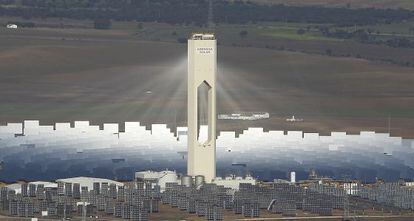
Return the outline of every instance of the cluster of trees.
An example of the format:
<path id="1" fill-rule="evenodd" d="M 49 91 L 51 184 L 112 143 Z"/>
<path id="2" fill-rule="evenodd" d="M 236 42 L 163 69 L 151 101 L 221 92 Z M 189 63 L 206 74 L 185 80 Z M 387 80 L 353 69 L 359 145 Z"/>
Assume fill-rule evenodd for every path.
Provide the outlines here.
<path id="1" fill-rule="evenodd" d="M 0 15 L 19 16 L 28 18 L 33 17 L 65 17 L 77 19 L 104 19 L 123 20 L 154 21 L 178 24 L 190 24 L 203 25 L 207 22 L 208 8 L 208 0 L 93 0 L 0 0 Z M 241 24 L 250 22 L 271 21 L 297 22 L 318 23 L 329 23 L 343 26 L 352 25 L 362 25 L 382 23 L 400 22 L 414 17 L 414 12 L 403 9 L 360 9 L 338 8 L 329 8 L 305 6 L 301 7 L 278 5 L 263 5 L 250 2 L 240 1 L 214 0 L 214 19 L 216 23 L 236 23 Z"/>
<path id="2" fill-rule="evenodd" d="M 391 47 L 406 48 L 414 48 L 414 41 L 413 41 L 409 39 L 404 37 L 399 37 L 401 38 L 393 38 L 385 41 L 384 43 L 389 46 Z"/>
<path id="3" fill-rule="evenodd" d="M 331 30 L 326 27 L 321 27 L 320 30 L 323 35 L 327 37 L 342 39 L 352 39 L 362 43 L 373 44 L 381 44 L 386 45 L 391 47 L 402 48 L 414 48 L 414 41 L 410 40 L 409 38 L 396 36 L 388 36 L 382 37 L 379 32 L 374 32 L 371 30 L 360 29 L 353 31 L 348 31 L 340 29 Z"/>
<path id="4" fill-rule="evenodd" d="M 11 5 L 15 3 L 15 0 L 0 0 L 0 4 L 5 5 Z"/>
<path id="5" fill-rule="evenodd" d="M 413 17 L 414 12 L 402 9 L 396 10 L 368 9 L 329 8 L 306 6 L 300 7 L 280 5 L 266 6 L 258 4 L 237 2 L 231 3 L 225 1 L 220 4 L 216 4 L 216 19 L 218 22 L 239 23 L 266 21 L 279 21 L 305 23 L 328 23 L 341 26 L 364 25 L 380 23 L 386 23 L 399 22 Z"/>
<path id="6" fill-rule="evenodd" d="M 359 42 L 368 43 L 376 41 L 376 37 L 375 36 L 371 34 L 371 31 L 362 29 L 360 29 L 353 31 L 349 31 L 341 29 L 330 30 L 329 28 L 325 27 L 320 27 L 319 29 L 322 34 L 323 35 L 327 37 L 342 39 L 353 39 L 359 41 Z"/>

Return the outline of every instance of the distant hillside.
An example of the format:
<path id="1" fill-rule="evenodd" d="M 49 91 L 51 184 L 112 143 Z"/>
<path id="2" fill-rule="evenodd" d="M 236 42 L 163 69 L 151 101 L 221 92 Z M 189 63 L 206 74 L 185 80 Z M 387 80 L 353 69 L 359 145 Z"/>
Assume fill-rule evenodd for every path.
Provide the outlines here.
<path id="1" fill-rule="evenodd" d="M 98 1 L 94 0 L 72 1 L 56 0 L 52 1 L 48 0 L 25 1 L 11 0 L 0 0 L 0 16 L 6 16 L 21 17 L 26 19 L 35 18 L 67 18 L 81 20 L 89 19 L 95 20 L 97 28 L 110 27 L 110 20 L 125 21 L 158 22 L 173 24 L 179 24 L 203 26 L 207 22 L 208 0 L 188 0 L 184 1 L 176 0 L 106 0 Z M 377 9 L 361 9 L 315 7 L 307 5 L 297 6 L 289 6 L 276 4 L 268 5 L 230 0 L 215 0 L 213 6 L 214 22 L 218 23 L 237 24 L 257 23 L 265 21 L 270 22 L 286 22 L 326 24 L 332 24 L 343 26 L 367 25 L 397 23 L 408 20 L 414 19 L 414 11 L 402 9 L 391 10 Z M 263 2 L 284 3 L 289 2 L 298 4 L 302 2 L 322 2 L 322 0 L 301 1 L 297 0 L 253 0 Z M 338 3 L 339 5 L 340 0 L 326 0 Z"/>
<path id="2" fill-rule="evenodd" d="M 312 5 L 332 7 L 340 7 L 363 8 L 373 8 L 371 7 L 378 8 L 404 8 L 414 10 L 414 0 L 305 0 L 307 1 L 301 0 L 250 0 L 254 2 L 271 3 L 277 4 L 298 5 Z"/>

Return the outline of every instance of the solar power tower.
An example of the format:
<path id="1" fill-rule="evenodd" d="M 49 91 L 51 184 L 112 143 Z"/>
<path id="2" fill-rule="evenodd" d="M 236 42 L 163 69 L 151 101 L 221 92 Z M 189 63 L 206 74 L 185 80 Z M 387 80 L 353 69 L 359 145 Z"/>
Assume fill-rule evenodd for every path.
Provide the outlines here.
<path id="1" fill-rule="evenodd" d="M 217 43 L 214 34 L 193 34 L 188 41 L 188 132 L 188 154 L 187 171 L 188 175 L 193 176 L 201 175 L 205 177 L 205 181 L 209 183 L 215 178 L 216 174 L 216 84 L 217 62 Z"/>

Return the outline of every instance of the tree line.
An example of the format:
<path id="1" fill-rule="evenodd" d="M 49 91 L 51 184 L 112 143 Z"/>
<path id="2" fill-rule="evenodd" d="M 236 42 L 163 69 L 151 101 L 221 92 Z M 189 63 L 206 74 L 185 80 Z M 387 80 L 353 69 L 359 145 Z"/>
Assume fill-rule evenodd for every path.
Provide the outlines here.
<path id="1" fill-rule="evenodd" d="M 62 17 L 76 19 L 107 19 L 125 21 L 129 21 L 134 20 L 139 21 L 162 22 L 174 24 L 193 24 L 201 26 L 207 24 L 208 6 L 208 0 L 188 0 L 184 1 L 180 0 L 0 0 L 0 15 L 24 17 L 25 18 L 39 17 L 43 18 L 52 17 Z M 414 12 L 406 9 L 378 9 L 370 8 L 364 9 L 330 8 L 307 6 L 265 5 L 244 1 L 214 0 L 213 8 L 214 12 L 214 21 L 217 23 L 229 23 L 238 24 L 253 23 L 265 21 L 289 22 L 333 24 L 341 26 L 362 25 L 399 22 L 410 19 L 414 17 Z"/>
<path id="2" fill-rule="evenodd" d="M 362 43 L 369 44 L 381 44 L 397 48 L 414 48 L 414 42 L 412 39 L 405 37 L 389 35 L 385 36 L 381 36 L 379 32 L 376 32 L 372 30 L 361 29 L 353 30 L 355 31 L 350 31 L 339 29 L 330 30 L 328 27 L 321 27 L 319 29 L 323 36 L 340 39 L 351 39 Z"/>

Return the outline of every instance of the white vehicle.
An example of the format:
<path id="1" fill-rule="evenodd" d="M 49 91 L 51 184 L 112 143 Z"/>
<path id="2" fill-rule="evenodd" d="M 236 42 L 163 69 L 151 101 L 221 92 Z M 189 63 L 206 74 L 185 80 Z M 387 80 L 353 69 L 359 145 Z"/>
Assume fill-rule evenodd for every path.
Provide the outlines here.
<path id="1" fill-rule="evenodd" d="M 288 118 L 287 117 L 286 122 L 302 122 L 303 120 L 304 119 L 296 118 L 295 117 L 293 114 L 292 118 Z"/>
<path id="2" fill-rule="evenodd" d="M 9 29 L 16 29 L 19 27 L 15 24 L 7 24 L 7 26 L 5 26 Z"/>

